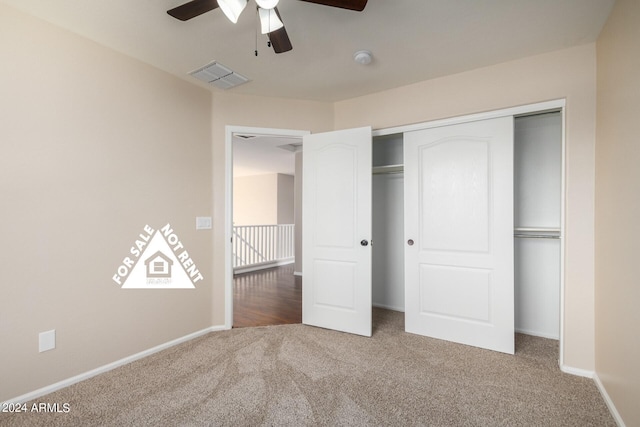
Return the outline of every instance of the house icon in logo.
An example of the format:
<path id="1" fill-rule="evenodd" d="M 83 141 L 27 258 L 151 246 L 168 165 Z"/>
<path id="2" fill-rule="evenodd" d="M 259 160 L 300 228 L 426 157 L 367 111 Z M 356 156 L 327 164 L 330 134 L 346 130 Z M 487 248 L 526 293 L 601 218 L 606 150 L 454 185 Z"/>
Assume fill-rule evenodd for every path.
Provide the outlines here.
<path id="1" fill-rule="evenodd" d="M 171 278 L 171 270 L 173 262 L 172 260 L 160 251 L 156 251 L 153 255 L 146 259 L 145 263 L 147 275 L 148 278 Z"/>

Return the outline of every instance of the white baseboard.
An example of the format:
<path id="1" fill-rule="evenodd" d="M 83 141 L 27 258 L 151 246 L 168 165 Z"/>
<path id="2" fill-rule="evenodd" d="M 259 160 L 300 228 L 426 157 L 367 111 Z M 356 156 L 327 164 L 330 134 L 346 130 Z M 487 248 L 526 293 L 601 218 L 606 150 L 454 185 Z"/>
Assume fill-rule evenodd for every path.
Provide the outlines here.
<path id="1" fill-rule="evenodd" d="M 294 276 L 298 276 L 302 277 L 302 272 L 300 272 L 294 271 Z"/>
<path id="2" fill-rule="evenodd" d="M 404 312 L 404 307 L 394 306 L 389 305 L 385 304 L 381 304 L 373 302 L 371 306 L 376 307 L 391 310 L 391 311 Z"/>
<path id="3" fill-rule="evenodd" d="M 625 423 L 617 410 L 612 400 L 608 394 L 597 373 L 594 372 L 593 379 L 609 410 L 613 417 L 619 427 L 625 427 Z"/>
<path id="4" fill-rule="evenodd" d="M 271 261 L 263 263 L 253 265 L 245 267 L 238 267 L 234 268 L 233 273 L 238 274 L 246 273 L 260 270 L 282 266 L 295 263 L 295 259 L 284 259 L 286 260 Z"/>
<path id="5" fill-rule="evenodd" d="M 548 339 L 559 340 L 559 335 L 557 334 L 551 334 L 543 332 L 535 331 L 519 328 L 515 328 L 515 332 L 527 335 L 539 337 Z"/>
<path id="6" fill-rule="evenodd" d="M 0 407 L 4 407 L 5 404 L 14 403 L 24 403 L 77 383 L 95 376 L 106 372 L 174 346 L 193 339 L 211 332 L 228 329 L 223 326 L 213 326 L 208 328 L 198 331 L 135 354 L 116 361 L 89 371 L 36 390 L 8 400 L 4 402 L 0 402 Z"/>
<path id="7" fill-rule="evenodd" d="M 620 427 L 625 427 L 624 421 L 617 410 L 596 372 L 577 368 L 569 367 L 565 365 L 560 365 L 561 371 L 566 373 L 583 377 L 590 378 L 593 380 L 608 408 L 616 423 Z"/>
<path id="8" fill-rule="evenodd" d="M 567 373 L 573 375 L 584 377 L 593 379 L 594 375 L 594 371 L 581 369 L 568 366 L 567 365 L 559 364 L 560 370 L 565 373 Z"/>

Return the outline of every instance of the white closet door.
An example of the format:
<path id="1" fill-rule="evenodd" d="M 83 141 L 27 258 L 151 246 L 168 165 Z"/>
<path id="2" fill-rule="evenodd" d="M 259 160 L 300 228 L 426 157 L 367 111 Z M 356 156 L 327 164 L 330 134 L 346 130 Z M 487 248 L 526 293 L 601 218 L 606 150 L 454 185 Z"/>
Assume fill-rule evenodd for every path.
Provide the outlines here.
<path id="1" fill-rule="evenodd" d="M 371 336 L 371 199 L 371 127 L 308 135 L 303 138 L 303 286 L 303 323 L 366 336 Z"/>
<path id="2" fill-rule="evenodd" d="M 405 328 L 409 332 L 513 354 L 514 350 L 514 265 L 513 242 L 513 117 L 506 117 L 405 133 L 404 142 L 405 184 Z"/>

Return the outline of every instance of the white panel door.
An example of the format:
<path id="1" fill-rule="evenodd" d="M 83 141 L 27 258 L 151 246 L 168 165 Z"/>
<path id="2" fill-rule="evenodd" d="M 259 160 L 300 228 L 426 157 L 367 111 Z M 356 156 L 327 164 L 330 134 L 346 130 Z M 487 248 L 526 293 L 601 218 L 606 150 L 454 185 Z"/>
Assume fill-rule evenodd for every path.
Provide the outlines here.
<path id="1" fill-rule="evenodd" d="M 307 135 L 303 138 L 303 278 L 303 323 L 310 325 L 367 336 L 371 336 L 371 180 L 371 127 Z"/>
<path id="2" fill-rule="evenodd" d="M 514 350 L 513 163 L 513 117 L 506 117 L 404 133 L 405 189 L 405 329 L 409 332 L 513 354 Z"/>

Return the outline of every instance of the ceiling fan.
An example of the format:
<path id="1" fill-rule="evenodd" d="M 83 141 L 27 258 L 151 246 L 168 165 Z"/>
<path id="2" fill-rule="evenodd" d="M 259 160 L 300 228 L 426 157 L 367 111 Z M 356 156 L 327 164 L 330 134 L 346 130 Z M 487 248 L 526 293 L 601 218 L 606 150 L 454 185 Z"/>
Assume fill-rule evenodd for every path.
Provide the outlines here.
<path id="1" fill-rule="evenodd" d="M 268 35 L 270 43 L 276 53 L 283 53 L 292 50 L 292 44 L 281 20 L 280 15 L 276 6 L 279 0 L 256 0 L 258 7 L 262 30 L 262 33 Z M 239 15 L 247 4 L 247 0 L 193 0 L 167 11 L 167 13 L 173 17 L 182 21 L 186 21 L 217 8 L 220 7 L 230 20 L 235 23 Z M 356 11 L 363 11 L 367 3 L 367 0 L 300 0 L 307 2 Z"/>

